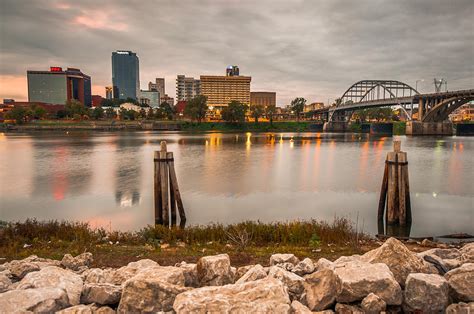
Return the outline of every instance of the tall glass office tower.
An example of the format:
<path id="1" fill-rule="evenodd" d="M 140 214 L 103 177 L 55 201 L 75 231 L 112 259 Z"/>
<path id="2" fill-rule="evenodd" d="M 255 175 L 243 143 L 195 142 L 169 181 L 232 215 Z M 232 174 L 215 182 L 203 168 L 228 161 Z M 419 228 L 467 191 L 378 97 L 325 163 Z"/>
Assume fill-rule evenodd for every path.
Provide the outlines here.
<path id="1" fill-rule="evenodd" d="M 114 98 L 122 99 L 131 98 L 136 99 L 139 94 L 140 87 L 139 78 L 139 60 L 137 54 L 130 51 L 117 51 L 112 53 L 112 72 L 113 94 Z"/>

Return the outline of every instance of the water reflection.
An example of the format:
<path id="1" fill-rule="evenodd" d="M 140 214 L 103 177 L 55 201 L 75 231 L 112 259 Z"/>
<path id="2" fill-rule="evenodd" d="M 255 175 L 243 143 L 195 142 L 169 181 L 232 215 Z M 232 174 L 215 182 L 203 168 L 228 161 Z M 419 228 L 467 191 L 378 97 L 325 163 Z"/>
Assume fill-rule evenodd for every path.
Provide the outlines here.
<path id="1" fill-rule="evenodd" d="M 280 133 L 226 133 L 184 134 L 144 132 L 128 133 L 113 133 L 5 135 L 0 142 L 2 151 L 0 167 L 0 219 L 13 220 L 36 216 L 40 218 L 86 220 L 96 225 L 127 230 L 138 229 L 153 222 L 153 150 L 157 149 L 161 140 L 166 140 L 170 151 L 174 152 L 177 175 L 189 224 L 203 224 L 211 222 L 232 223 L 250 219 L 264 221 L 303 219 L 331 220 L 336 216 L 344 216 L 355 221 L 358 215 L 366 231 L 374 234 L 379 232 L 376 214 L 385 156 L 392 148 L 392 137 L 373 137 L 368 134 Z M 473 187 L 470 181 L 474 174 L 472 159 L 474 148 L 474 138 L 460 137 L 419 137 L 409 138 L 401 137 L 403 149 L 408 152 L 413 214 L 412 236 L 428 236 L 438 233 L 474 232 Z M 408 234 L 405 229 L 397 234 Z"/>

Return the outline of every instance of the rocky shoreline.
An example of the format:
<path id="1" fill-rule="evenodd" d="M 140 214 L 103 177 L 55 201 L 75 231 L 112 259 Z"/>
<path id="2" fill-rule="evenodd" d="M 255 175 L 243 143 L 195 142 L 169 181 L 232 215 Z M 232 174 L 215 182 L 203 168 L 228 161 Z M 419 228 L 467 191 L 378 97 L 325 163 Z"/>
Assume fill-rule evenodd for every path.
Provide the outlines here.
<path id="1" fill-rule="evenodd" d="M 474 243 L 467 244 L 460 248 L 434 248 L 421 253 L 413 253 L 400 241 L 390 238 L 381 246 L 362 255 L 344 256 L 332 262 L 323 258 L 316 261 L 306 258 L 300 261 L 294 254 L 275 254 L 271 256 L 268 266 L 250 265 L 234 268 L 227 254 L 201 257 L 196 264 L 182 262 L 173 266 L 161 266 L 150 259 L 143 259 L 119 268 L 90 268 L 93 258 L 92 253 L 84 253 L 74 257 L 67 253 L 61 261 L 31 256 L 22 260 L 15 260 L 0 265 L 0 312 L 97 313 L 155 313 L 159 312 L 182 313 L 344 313 L 411 313 L 474 313 Z"/>

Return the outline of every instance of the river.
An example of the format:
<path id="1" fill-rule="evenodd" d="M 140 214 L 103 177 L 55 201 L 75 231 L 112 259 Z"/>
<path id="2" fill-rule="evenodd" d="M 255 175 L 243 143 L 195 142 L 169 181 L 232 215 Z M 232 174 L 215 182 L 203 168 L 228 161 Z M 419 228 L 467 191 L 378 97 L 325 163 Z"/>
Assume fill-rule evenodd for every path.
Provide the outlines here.
<path id="1" fill-rule="evenodd" d="M 336 217 L 348 217 L 363 231 L 373 234 L 377 233 L 376 213 L 385 157 L 392 148 L 392 140 L 398 138 L 402 141 L 402 150 L 408 153 L 413 220 L 410 236 L 428 236 L 464 232 L 474 234 L 474 137 L 374 137 L 367 134 L 287 133 L 206 133 L 200 134 L 141 132 L 43 132 L 27 134 L 0 133 L 0 220 L 19 221 L 29 218 L 86 221 L 92 226 L 123 230 L 136 230 L 153 222 L 153 151 L 159 149 L 160 141 L 167 141 L 169 151 L 174 152 L 177 175 L 189 224 L 232 223 L 248 220 L 258 220 L 263 222 L 313 219 L 331 221 Z"/>

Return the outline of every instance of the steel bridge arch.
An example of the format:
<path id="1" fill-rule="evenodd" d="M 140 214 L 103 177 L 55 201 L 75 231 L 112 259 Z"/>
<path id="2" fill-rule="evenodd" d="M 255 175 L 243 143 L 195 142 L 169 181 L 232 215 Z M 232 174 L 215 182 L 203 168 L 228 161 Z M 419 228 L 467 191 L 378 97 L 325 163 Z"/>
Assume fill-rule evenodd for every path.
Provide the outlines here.
<path id="1" fill-rule="evenodd" d="M 352 103 L 359 103 L 369 99 L 366 99 L 369 94 L 380 87 L 383 91 L 383 98 L 370 99 L 373 100 L 380 99 L 385 99 L 385 91 L 391 96 L 388 98 L 395 98 L 409 96 L 413 96 L 420 93 L 409 85 L 405 83 L 399 81 L 393 80 L 362 80 L 355 83 L 346 90 L 341 97 L 341 103 L 335 107 L 343 107 L 348 101 L 352 101 Z M 402 91 L 402 95 L 399 95 L 398 91 Z"/>
<path id="2" fill-rule="evenodd" d="M 455 97 L 446 99 L 435 106 L 422 118 L 422 122 L 440 122 L 448 119 L 449 115 L 454 111 L 463 105 L 469 102 L 474 100 L 474 97 Z"/>

